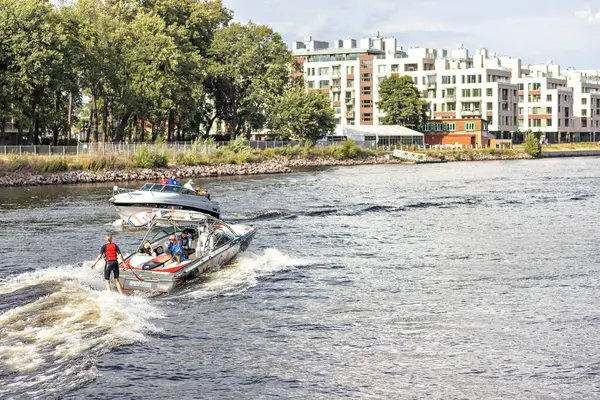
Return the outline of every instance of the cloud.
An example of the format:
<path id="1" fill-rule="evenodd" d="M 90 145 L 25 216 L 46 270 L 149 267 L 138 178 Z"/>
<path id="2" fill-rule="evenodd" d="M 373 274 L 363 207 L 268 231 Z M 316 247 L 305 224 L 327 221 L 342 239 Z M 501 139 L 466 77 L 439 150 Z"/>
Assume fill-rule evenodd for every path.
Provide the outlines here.
<path id="1" fill-rule="evenodd" d="M 565 65 L 574 65 L 580 68 L 600 68 L 600 55 L 589 50 L 595 48 L 600 22 L 600 11 L 597 7 L 597 0 L 580 0 L 579 11 L 574 12 L 573 3 L 562 0 L 502 0 L 502 8 L 493 3 L 476 0 L 457 0 L 452 2 L 437 0 L 371 0 L 366 8 L 364 0 L 306 0 L 293 4 L 288 0 L 223 0 L 225 5 L 235 11 L 235 20 L 242 22 L 252 19 L 256 23 L 269 25 L 282 34 L 287 41 L 300 40 L 309 35 L 316 40 L 332 41 L 336 39 L 370 37 L 373 32 L 379 32 L 383 36 L 396 36 L 399 46 L 418 45 L 431 48 L 454 48 L 458 42 L 473 50 L 482 46 L 499 54 L 522 58 L 525 63 L 540 63 L 550 59 Z"/>
<path id="2" fill-rule="evenodd" d="M 600 11 L 594 13 L 592 10 L 588 9 L 589 10 L 580 10 L 575 12 L 575 17 L 581 20 L 583 20 L 591 24 L 600 24 Z"/>

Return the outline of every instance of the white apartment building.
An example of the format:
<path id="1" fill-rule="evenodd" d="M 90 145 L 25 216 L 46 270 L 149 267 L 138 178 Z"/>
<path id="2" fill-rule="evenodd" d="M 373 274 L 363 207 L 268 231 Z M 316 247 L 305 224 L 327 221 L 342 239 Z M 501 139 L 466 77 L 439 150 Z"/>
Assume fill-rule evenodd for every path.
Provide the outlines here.
<path id="1" fill-rule="evenodd" d="M 310 37 L 306 42 L 293 42 L 293 53 L 303 65 L 308 90 L 330 93 L 336 115 L 336 123 L 343 125 L 380 125 L 385 114 L 377 109 L 379 85 L 384 78 L 396 74 L 410 76 L 429 104 L 429 115 L 430 119 L 479 118 L 488 119 L 490 132 L 513 131 L 517 129 L 517 85 L 510 83 L 511 69 L 502 65 L 498 59 L 487 60 L 487 51 L 481 49 L 475 57 L 469 57 L 468 50 L 461 46 L 451 51 L 422 48 L 398 49 L 396 38 L 383 38 L 375 34 L 372 38 L 362 39 L 358 42 L 352 39 L 335 41 L 333 49 L 328 48 L 326 42 L 313 41 Z"/>
<path id="2" fill-rule="evenodd" d="M 332 49 L 328 42 L 316 41 L 309 37 L 303 42 L 293 42 L 292 52 L 302 64 L 309 91 L 321 91 L 330 94 L 335 112 L 336 123 L 342 125 L 379 125 L 385 114 L 377 109 L 379 83 L 386 77 L 394 74 L 410 76 L 429 104 L 429 116 L 430 120 L 449 119 L 480 118 L 488 120 L 489 132 L 499 137 L 507 138 L 517 131 L 540 131 L 552 142 L 575 140 L 600 140 L 600 71 L 561 71 L 560 66 L 551 63 L 535 66 L 522 66 L 520 58 L 500 57 L 481 48 L 472 55 L 461 45 L 450 51 L 416 47 L 404 50 L 393 37 L 380 37 L 377 32 L 371 38 L 336 40 Z"/>

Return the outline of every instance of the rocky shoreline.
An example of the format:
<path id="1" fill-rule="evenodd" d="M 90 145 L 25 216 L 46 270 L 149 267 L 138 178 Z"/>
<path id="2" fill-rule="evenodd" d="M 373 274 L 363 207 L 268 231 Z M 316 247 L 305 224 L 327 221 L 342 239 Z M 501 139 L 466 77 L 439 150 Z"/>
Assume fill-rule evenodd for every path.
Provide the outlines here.
<path id="1" fill-rule="evenodd" d="M 173 174 L 180 178 L 215 177 L 227 176 L 290 173 L 295 169 L 334 166 L 343 166 L 373 164 L 399 164 L 398 160 L 391 160 L 386 157 L 371 157 L 366 159 L 354 160 L 337 160 L 332 158 L 308 159 L 297 159 L 275 158 L 261 163 L 249 164 L 231 164 L 192 166 L 182 166 L 166 168 L 143 168 L 127 170 L 75 171 L 47 174 L 34 174 L 23 172 L 13 173 L 0 177 L 0 187 L 34 186 L 107 182 L 122 182 L 146 180 L 155 181 Z"/>

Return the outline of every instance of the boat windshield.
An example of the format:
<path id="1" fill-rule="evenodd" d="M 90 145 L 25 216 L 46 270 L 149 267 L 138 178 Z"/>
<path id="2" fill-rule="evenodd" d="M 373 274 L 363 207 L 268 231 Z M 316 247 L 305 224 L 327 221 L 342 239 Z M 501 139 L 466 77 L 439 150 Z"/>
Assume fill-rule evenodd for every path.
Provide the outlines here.
<path id="1" fill-rule="evenodd" d="M 181 186 L 146 183 L 138 190 L 142 191 L 165 192 L 180 193 L 190 195 L 196 195 L 196 192 L 185 188 Z"/>
<path id="2" fill-rule="evenodd" d="M 168 227 L 162 227 L 159 231 L 155 232 L 155 233 L 151 239 L 152 244 L 153 243 L 162 238 L 167 237 L 175 232 L 173 225 Z M 185 226 L 181 225 L 176 227 L 177 235 L 180 235 L 184 231 L 193 232 L 197 232 L 197 226 L 191 225 L 187 225 Z"/>

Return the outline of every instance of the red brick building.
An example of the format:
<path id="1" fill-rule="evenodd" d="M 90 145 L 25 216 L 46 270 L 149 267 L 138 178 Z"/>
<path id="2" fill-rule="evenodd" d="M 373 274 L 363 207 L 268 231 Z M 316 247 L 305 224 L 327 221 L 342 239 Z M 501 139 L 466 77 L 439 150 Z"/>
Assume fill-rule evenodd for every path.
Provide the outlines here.
<path id="1" fill-rule="evenodd" d="M 460 144 L 464 148 L 487 147 L 489 143 L 488 124 L 487 120 L 483 119 L 441 119 L 437 120 L 432 120 L 427 123 L 423 129 L 425 146 L 438 145 L 453 145 Z"/>

